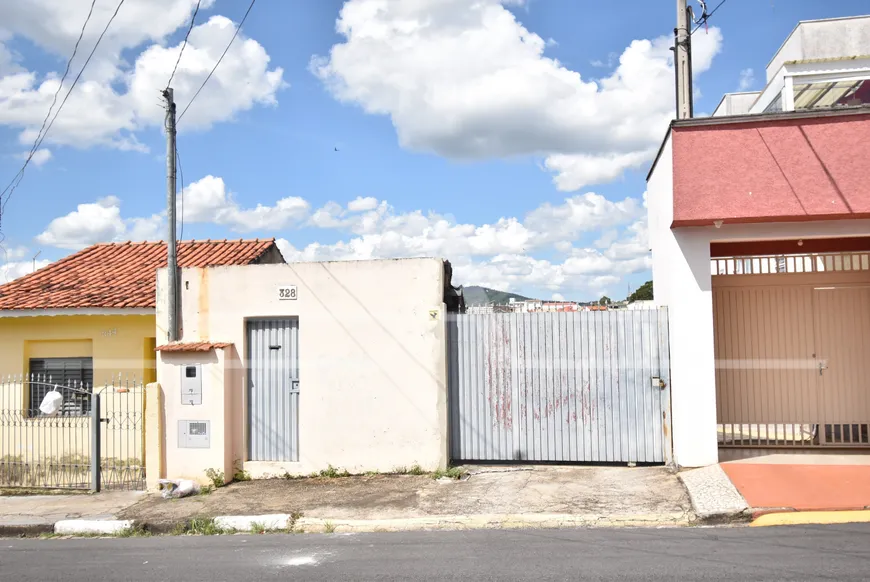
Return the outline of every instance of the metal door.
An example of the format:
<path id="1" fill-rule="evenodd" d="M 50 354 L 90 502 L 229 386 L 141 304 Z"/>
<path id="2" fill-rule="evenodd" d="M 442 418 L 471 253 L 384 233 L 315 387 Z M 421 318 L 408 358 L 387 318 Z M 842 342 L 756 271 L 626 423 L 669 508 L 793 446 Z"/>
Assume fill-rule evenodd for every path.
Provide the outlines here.
<path id="1" fill-rule="evenodd" d="M 247 395 L 248 423 L 248 459 L 254 461 L 298 461 L 299 457 L 299 366 L 298 343 L 298 318 L 283 319 L 265 319 L 249 320 L 247 325 L 248 386 Z"/>
<path id="2" fill-rule="evenodd" d="M 870 287 L 818 287 L 814 291 L 816 319 L 816 366 L 818 370 L 819 399 L 821 414 L 820 424 L 825 428 L 819 432 L 821 444 L 837 446 L 866 446 L 868 442 L 868 424 L 870 420 L 870 358 L 867 353 L 870 348 Z"/>

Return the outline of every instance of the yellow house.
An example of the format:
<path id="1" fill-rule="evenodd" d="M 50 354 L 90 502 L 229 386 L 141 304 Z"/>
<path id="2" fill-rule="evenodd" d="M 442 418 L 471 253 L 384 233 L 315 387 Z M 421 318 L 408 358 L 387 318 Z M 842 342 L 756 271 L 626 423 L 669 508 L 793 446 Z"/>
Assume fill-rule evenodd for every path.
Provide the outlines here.
<path id="1" fill-rule="evenodd" d="M 31 374 L 51 375 L 53 382 L 64 384 L 72 382 L 100 385 L 122 376 L 143 383 L 155 381 L 155 346 L 166 337 L 158 337 L 155 315 L 156 299 L 156 271 L 166 265 L 166 245 L 160 242 L 128 243 L 94 245 L 0 287 L 0 376 Z M 277 263 L 285 262 L 273 239 L 258 240 L 182 241 L 178 247 L 179 268 Z M 32 409 L 39 407 L 41 394 L 25 394 L 25 408 Z"/>

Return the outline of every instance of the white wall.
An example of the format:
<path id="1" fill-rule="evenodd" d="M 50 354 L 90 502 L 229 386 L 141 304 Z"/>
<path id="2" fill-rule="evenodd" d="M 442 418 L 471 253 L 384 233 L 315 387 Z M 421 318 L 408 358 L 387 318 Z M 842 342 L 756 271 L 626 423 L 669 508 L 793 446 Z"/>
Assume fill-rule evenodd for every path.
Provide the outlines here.
<path id="1" fill-rule="evenodd" d="M 673 218 L 673 153 L 671 137 L 669 135 L 656 166 L 648 182 L 647 203 L 649 210 L 650 244 L 652 248 L 654 296 L 657 305 L 668 307 L 669 324 L 674 462 L 681 466 L 703 466 L 718 462 L 715 407 L 715 378 L 709 242 L 704 236 L 688 234 L 670 228 Z"/>
<path id="2" fill-rule="evenodd" d="M 870 54 L 870 17 L 864 16 L 801 22 L 783 44 L 766 68 L 768 81 L 770 81 L 779 69 L 788 61 L 850 57 Z"/>
<path id="3" fill-rule="evenodd" d="M 714 112 L 712 116 L 715 117 L 737 115 L 741 115 L 749 113 L 753 105 L 761 94 L 761 90 L 752 92 L 742 92 L 725 94 Z"/>
<path id="4" fill-rule="evenodd" d="M 654 296 L 657 305 L 668 307 L 669 323 L 674 460 L 678 465 L 688 467 L 709 465 L 718 462 L 716 427 L 716 394 L 710 251 L 711 242 L 864 236 L 870 231 L 870 220 L 856 220 L 730 225 L 671 229 L 673 214 L 673 154 L 671 136 L 668 136 L 656 166 L 648 181 L 647 196 L 650 244 L 652 248 Z"/>
<path id="5" fill-rule="evenodd" d="M 311 472 L 331 465 L 353 471 L 388 470 L 417 463 L 428 470 L 447 465 L 448 458 L 445 312 L 443 302 L 443 262 L 439 258 L 269 265 L 182 270 L 183 341 L 232 342 L 241 358 L 227 372 L 232 389 L 234 457 L 241 460 L 246 458 L 245 345 L 246 318 L 293 316 L 299 317 L 300 385 L 299 463 L 246 462 L 244 467 L 255 475 Z M 165 269 L 158 276 L 158 328 L 165 329 Z M 278 301 L 277 288 L 281 285 L 297 285 L 298 300 Z"/>

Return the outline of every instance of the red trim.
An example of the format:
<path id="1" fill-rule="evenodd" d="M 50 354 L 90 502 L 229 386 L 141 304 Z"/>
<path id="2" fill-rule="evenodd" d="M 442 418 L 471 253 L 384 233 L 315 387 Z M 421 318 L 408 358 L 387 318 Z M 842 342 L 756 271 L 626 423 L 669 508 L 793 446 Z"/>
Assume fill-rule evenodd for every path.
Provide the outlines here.
<path id="1" fill-rule="evenodd" d="M 857 213 L 853 214 L 807 215 L 780 216 L 772 217 L 759 217 L 737 218 L 731 219 L 727 218 L 715 219 L 711 218 L 688 220 L 674 220 L 671 225 L 671 228 L 704 226 L 714 226 L 714 220 L 722 220 L 724 224 L 748 224 L 771 223 L 802 222 L 828 220 L 837 220 L 870 219 L 870 213 Z"/>
<path id="2" fill-rule="evenodd" d="M 792 254 L 849 252 L 870 251 L 870 237 L 845 237 L 843 238 L 811 239 L 803 239 L 803 245 L 799 246 L 796 240 L 779 240 L 715 243 L 710 244 L 711 258 L 747 256 L 758 256 Z"/>

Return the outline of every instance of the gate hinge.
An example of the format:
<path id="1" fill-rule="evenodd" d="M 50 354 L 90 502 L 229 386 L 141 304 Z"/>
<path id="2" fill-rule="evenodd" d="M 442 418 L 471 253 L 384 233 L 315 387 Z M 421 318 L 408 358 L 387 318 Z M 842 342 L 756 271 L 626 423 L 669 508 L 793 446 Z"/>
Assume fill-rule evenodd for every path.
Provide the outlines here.
<path id="1" fill-rule="evenodd" d="M 667 386 L 667 385 L 661 378 L 657 377 L 653 377 L 651 382 L 651 386 L 654 388 L 660 388 L 658 389 L 664 390 Z"/>

